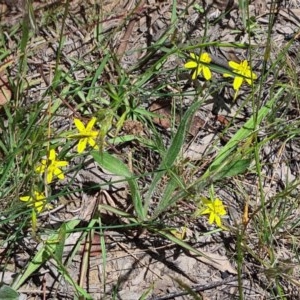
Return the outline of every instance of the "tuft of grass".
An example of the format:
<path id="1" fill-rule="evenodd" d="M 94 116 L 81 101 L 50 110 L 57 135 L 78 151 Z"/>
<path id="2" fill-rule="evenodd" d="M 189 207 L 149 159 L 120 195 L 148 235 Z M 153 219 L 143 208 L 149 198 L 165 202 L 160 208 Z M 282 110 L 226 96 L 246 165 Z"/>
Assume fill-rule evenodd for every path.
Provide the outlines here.
<path id="1" fill-rule="evenodd" d="M 3 62 L 12 57 L 13 65 L 5 66 L 13 96 L 1 109 L 0 128 L 0 248 L 5 254 L 1 261 L 1 267 L 5 272 L 15 252 L 26 242 L 30 241 L 35 247 L 25 246 L 30 256 L 10 286 L 17 293 L 43 266 L 54 267 L 60 279 L 68 284 L 77 298 L 94 299 L 85 284 L 89 267 L 90 251 L 83 254 L 79 280 L 74 279 L 69 268 L 82 243 L 89 249 L 97 232 L 100 236 L 102 275 L 102 293 L 116 298 L 117 291 L 109 290 L 106 268 L 110 251 L 106 244 L 106 232 L 111 229 L 130 232 L 147 232 L 196 256 L 203 262 L 223 272 L 219 262 L 206 251 L 198 250 L 185 235 L 175 236 L 174 231 L 183 225 L 203 229 L 193 237 L 208 235 L 231 236 L 235 244 L 233 249 L 225 249 L 231 259 L 232 271 L 238 274 L 238 299 L 246 299 L 243 282 L 245 269 L 254 261 L 269 296 L 285 299 L 288 287 L 300 286 L 297 274 L 299 240 L 298 177 L 290 173 L 283 183 L 277 177 L 279 172 L 289 174 L 286 170 L 294 168 L 294 174 L 298 174 L 296 152 L 299 146 L 299 91 L 297 87 L 298 74 L 285 60 L 293 42 L 288 43 L 272 57 L 272 27 L 276 21 L 274 12 L 270 12 L 264 52 L 259 55 L 252 42 L 251 35 L 261 34 L 249 13 L 249 7 L 242 1 L 238 2 L 244 29 L 249 35 L 247 43 L 212 41 L 206 35 L 199 41 L 181 43 L 178 33 L 184 15 L 193 4 L 178 14 L 179 8 L 176 0 L 171 3 L 170 23 L 157 39 L 146 49 L 131 50 L 121 55 L 112 46 L 114 40 L 140 7 L 142 1 L 124 18 L 114 30 L 106 32 L 104 28 L 109 17 L 95 4 L 95 12 L 88 17 L 94 29 L 89 30 L 77 15 L 72 19 L 71 1 L 51 7 L 37 20 L 32 4 L 28 1 L 22 23 L 0 32 L 0 57 Z M 236 50 L 247 49 L 251 67 L 257 59 L 263 64 L 255 70 L 259 75 L 254 84 L 238 91 L 242 95 L 230 104 L 239 107 L 222 129 L 198 162 L 184 156 L 184 150 L 190 139 L 189 130 L 193 125 L 193 116 L 209 102 L 226 89 L 230 90 L 229 96 L 237 95 L 232 86 L 233 78 L 223 79 L 223 73 L 236 77 L 226 62 L 221 63 L 215 60 L 210 64 L 206 64 L 214 75 L 213 80 L 203 83 L 202 77 L 182 83 L 179 78 L 185 71 L 183 66 L 192 51 L 198 55 L 202 52 L 230 47 Z M 66 207 L 86 194 L 97 199 L 102 188 L 109 195 L 119 184 L 126 192 L 124 199 L 115 200 L 119 207 L 112 202 L 83 206 L 85 210 L 91 209 L 91 213 L 71 220 Z M 194 212 L 203 197 L 213 199 L 215 195 L 223 201 L 229 212 L 227 218 L 222 219 L 223 227 L 210 227 L 205 216 L 195 220 Z M 98 118 L 94 130 L 98 132 L 95 150 L 88 146 L 81 155 L 76 151 L 78 140 L 69 137 L 76 135 L 74 117 L 87 124 L 92 117 Z M 46 173 L 42 176 L 35 171 L 42 158 L 49 160 L 49 149 L 54 149 L 58 160 L 69 161 L 69 166 L 62 170 L 66 179 L 46 183 Z M 147 109 L 148 104 L 158 99 L 172 99 L 175 108 L 170 116 L 172 127 L 169 133 L 157 128 L 154 121 L 158 114 Z M 36 191 L 44 193 L 46 202 L 54 206 L 52 211 L 38 212 L 18 199 L 22 196 L 34 197 Z M 105 174 L 109 174 L 109 180 L 77 184 L 82 171 L 88 169 L 91 162 Z M 67 55 L 74 50 L 67 48 L 75 26 L 84 32 L 86 41 L 91 41 L 87 47 L 81 40 L 82 54 Z M 34 60 L 39 48 L 35 44 L 40 36 L 42 46 L 50 52 L 51 60 L 46 67 Z M 146 54 L 127 68 L 121 58 L 146 50 Z M 124 131 L 127 120 L 143 125 L 142 134 Z M 75 233 L 80 234 L 65 257 L 66 243 Z M 196 299 L 193 289 L 177 278 L 177 283 Z M 202 9 L 194 8 L 205 21 L 206 31 L 211 24 Z M 144 300 L 152 290 L 152 284 L 140 297 Z M 13 43 L 13 51 L 7 46 L 7 38 Z M 114 223 L 107 222 L 107 216 L 113 216 Z M 284 82 L 280 72 L 286 69 Z M 243 109 L 249 109 L 250 115 L 243 114 Z M 52 227 L 52 216 L 56 222 Z"/>

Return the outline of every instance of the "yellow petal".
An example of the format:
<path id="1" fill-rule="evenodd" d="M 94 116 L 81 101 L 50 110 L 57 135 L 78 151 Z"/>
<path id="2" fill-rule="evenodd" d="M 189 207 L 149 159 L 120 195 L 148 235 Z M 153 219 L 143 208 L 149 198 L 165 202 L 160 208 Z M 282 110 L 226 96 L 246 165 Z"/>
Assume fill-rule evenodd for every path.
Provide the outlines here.
<path id="1" fill-rule="evenodd" d="M 234 78 L 233 86 L 234 90 L 238 91 L 240 88 L 243 82 L 243 77 L 237 76 Z"/>
<path id="2" fill-rule="evenodd" d="M 242 65 L 237 63 L 233 61 L 229 61 L 228 64 L 232 69 L 236 70 L 240 70 L 242 66 Z"/>
<path id="3" fill-rule="evenodd" d="M 190 57 L 194 60 L 197 60 L 197 55 L 196 57 L 195 53 L 190 53 Z"/>
<path id="4" fill-rule="evenodd" d="M 74 121 L 75 125 L 77 128 L 79 132 L 84 131 L 86 130 L 84 129 L 86 129 L 84 125 L 79 119 L 75 118 L 74 117 Z"/>
<path id="5" fill-rule="evenodd" d="M 65 177 L 63 171 L 57 168 L 54 170 L 54 175 L 55 175 L 60 179 L 64 179 Z"/>
<path id="6" fill-rule="evenodd" d="M 86 129 L 87 131 L 91 131 L 94 125 L 97 120 L 96 116 L 95 118 L 94 116 L 88 123 Z"/>
<path id="7" fill-rule="evenodd" d="M 223 205 L 222 201 L 220 199 L 216 198 L 214 201 L 214 206 L 217 207 L 222 207 Z"/>
<path id="8" fill-rule="evenodd" d="M 252 86 L 253 85 L 253 81 L 250 79 L 245 79 L 248 84 Z"/>
<path id="9" fill-rule="evenodd" d="M 44 194 L 38 192 L 34 192 L 35 196 L 34 198 L 37 200 L 44 200 L 45 198 Z"/>
<path id="10" fill-rule="evenodd" d="M 195 70 L 192 74 L 192 80 L 195 80 L 196 79 L 198 74 L 197 70 Z"/>
<path id="11" fill-rule="evenodd" d="M 37 211 L 37 212 L 41 212 L 43 208 L 44 205 L 43 201 L 38 201 L 34 203 L 34 206 Z"/>
<path id="12" fill-rule="evenodd" d="M 86 138 L 82 138 L 84 139 L 80 139 L 78 145 L 77 149 L 78 153 L 81 153 L 85 150 L 87 142 L 88 139 Z"/>
<path id="13" fill-rule="evenodd" d="M 206 80 L 210 80 L 212 77 L 212 76 L 211 72 L 209 68 L 205 66 L 203 66 L 203 75 Z"/>
<path id="14" fill-rule="evenodd" d="M 207 53 L 202 53 L 201 56 L 200 61 L 206 63 L 210 63 L 211 62 L 211 58 L 209 54 Z"/>
<path id="15" fill-rule="evenodd" d="M 55 161 L 56 157 L 56 154 L 54 149 L 51 149 L 49 155 L 49 157 L 48 157 L 50 161 Z"/>
<path id="16" fill-rule="evenodd" d="M 215 218 L 215 214 L 211 213 L 209 217 L 209 224 L 213 224 Z"/>
<path id="17" fill-rule="evenodd" d="M 232 75 L 227 73 L 225 73 L 224 72 L 223 77 L 232 77 Z"/>
<path id="18" fill-rule="evenodd" d="M 95 138 L 97 138 L 99 134 L 99 132 L 97 131 L 91 131 L 89 136 Z"/>
<path id="19" fill-rule="evenodd" d="M 256 74 L 255 74 L 251 72 L 250 71 L 248 75 L 247 73 L 247 77 L 248 77 L 250 78 L 246 78 L 247 83 L 250 85 L 254 84 L 253 83 L 253 80 L 256 80 L 257 78 Z"/>
<path id="20" fill-rule="evenodd" d="M 53 177 L 53 172 L 48 171 L 47 174 L 46 179 L 46 181 L 49 185 L 52 181 Z"/>
<path id="21" fill-rule="evenodd" d="M 198 65 L 198 66 L 195 71 L 193 75 L 194 78 L 191 79 L 196 79 L 197 76 L 201 75 L 203 67 L 202 65 Z"/>
<path id="22" fill-rule="evenodd" d="M 45 172 L 46 166 L 44 165 L 39 165 L 39 166 L 35 168 L 35 170 L 36 172 L 41 174 Z"/>
<path id="23" fill-rule="evenodd" d="M 96 143 L 95 139 L 91 138 L 89 138 L 88 140 L 89 146 L 90 144 L 93 148 L 96 144 Z"/>
<path id="24" fill-rule="evenodd" d="M 38 165 L 35 169 L 36 172 L 39 173 L 44 173 L 47 165 L 48 160 L 44 159 L 42 159 L 40 165 Z"/>
<path id="25" fill-rule="evenodd" d="M 242 61 L 242 63 L 240 64 L 240 68 L 246 70 L 248 67 L 249 69 L 248 65 L 248 61 L 246 60 Z"/>
<path id="26" fill-rule="evenodd" d="M 197 67 L 199 65 L 194 61 L 190 61 L 184 64 L 185 69 L 186 68 L 189 69 L 193 69 Z"/>
<path id="27" fill-rule="evenodd" d="M 215 215 L 215 222 L 218 227 L 222 227 L 221 220 L 221 218 L 217 215 Z"/>
<path id="28" fill-rule="evenodd" d="M 31 201 L 32 197 L 28 196 L 23 196 L 19 198 L 21 201 L 27 202 Z"/>

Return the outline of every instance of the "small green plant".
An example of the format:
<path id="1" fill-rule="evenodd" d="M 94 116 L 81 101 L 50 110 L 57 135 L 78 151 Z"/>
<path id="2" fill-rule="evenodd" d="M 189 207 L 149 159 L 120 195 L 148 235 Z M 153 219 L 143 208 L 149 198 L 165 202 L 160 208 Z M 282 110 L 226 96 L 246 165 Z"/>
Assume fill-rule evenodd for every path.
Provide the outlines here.
<path id="1" fill-rule="evenodd" d="M 292 142 L 297 143 L 300 122 L 287 113 L 288 106 L 293 104 L 293 114 L 298 116 L 299 99 L 298 74 L 288 67 L 286 60 L 291 43 L 282 49 L 274 59 L 270 60 L 272 27 L 268 29 L 266 46 L 261 58 L 264 62 L 259 70 L 253 67 L 253 56 L 258 55 L 250 39 L 245 43 L 224 43 L 209 39 L 205 32 L 212 24 L 204 15 L 206 10 L 198 5 L 193 6 L 205 23 L 204 37 L 194 43 L 187 40 L 185 46 L 175 39 L 188 7 L 179 17 L 176 0 L 172 2 L 170 24 L 148 48 L 145 54 L 128 68 L 124 67 L 118 53 L 114 53 L 111 43 L 119 27 L 106 36 L 102 31 L 104 23 L 96 13 L 92 22 L 96 24 L 93 34 L 85 30 L 87 40 L 92 39 L 91 47 L 83 56 L 69 57 L 65 51 L 70 33 L 65 30 L 69 13 L 69 1 L 57 12 L 58 20 L 50 14 L 37 21 L 29 0 L 23 22 L 0 36 L 0 57 L 3 61 L 0 71 L 10 72 L 9 82 L 12 98 L 1 108 L 0 129 L 0 194 L 2 211 L 0 221 L 3 231 L 13 228 L 1 242 L 2 246 L 18 245 L 24 236 L 38 243 L 38 250 L 30 250 L 31 258 L 10 286 L 17 291 L 42 266 L 49 262 L 72 287 L 77 298 L 93 299 L 83 286 L 89 266 L 85 255 L 79 282 L 73 279 L 68 268 L 86 236 L 89 246 L 96 230 L 99 230 L 103 264 L 102 284 L 104 292 L 108 281 L 105 273 L 109 252 L 105 237 L 107 228 L 145 231 L 198 256 L 199 260 L 218 268 L 218 264 L 205 251 L 201 251 L 192 245 L 187 234 L 190 224 L 194 224 L 193 228 L 202 228 L 197 235 L 230 234 L 235 246 L 230 254 L 237 269 L 240 300 L 244 296 L 242 274 L 249 255 L 273 284 L 271 290 L 283 299 L 284 295 L 281 279 L 299 283 L 293 276 L 293 268 L 282 259 L 277 247 L 286 247 L 294 260 L 298 260 L 297 251 L 299 221 L 297 217 L 297 196 L 293 195 L 300 183 L 296 175 L 292 182 L 288 178 L 269 196 L 264 185 L 269 178 L 274 181 L 273 166 L 282 163 L 285 169 L 291 161 L 285 151 L 292 157 Z M 121 182 L 127 193 L 122 207 L 112 205 L 112 201 L 97 203 L 90 219 L 82 226 L 79 220 L 60 220 L 55 229 L 49 231 L 48 212 L 54 213 L 61 199 L 72 193 L 100 192 L 92 197 L 96 201 L 104 188 Z M 190 129 L 193 125 L 193 117 L 209 102 L 222 102 L 224 90 L 233 92 L 225 104 L 239 106 L 217 130 L 218 117 L 213 123 L 206 109 L 205 126 L 196 129 L 201 133 L 206 126 L 217 138 L 207 147 L 208 153 L 194 161 L 185 155 L 186 146 L 190 140 Z M 33 60 L 37 36 L 33 33 L 40 27 L 51 25 L 46 22 L 54 22 L 53 37 L 56 47 L 47 77 L 41 66 L 37 78 L 30 73 L 38 63 L 29 65 Z M 93 163 L 104 172 L 117 176 L 118 182 L 111 181 L 86 187 L 73 188 L 76 177 L 87 161 Z M 158 99 L 172 102 L 171 118 L 169 135 L 154 124 L 160 113 L 147 110 L 148 104 Z M 210 49 L 220 50 L 225 47 L 247 49 L 249 58 L 238 61 L 217 61 Z M 249 16 L 248 8 L 240 1 L 241 16 L 246 32 L 253 32 L 253 25 L 258 26 L 258 21 Z M 63 255 L 66 241 L 75 230 L 82 234 L 65 260 Z M 14 53 L 8 47 L 9 43 L 15 43 L 17 67 L 7 58 Z M 129 121 L 139 125 L 139 131 L 126 132 L 124 124 Z M 119 225 L 105 224 L 105 213 L 113 214 Z M 228 198 L 212 190 L 229 191 L 237 197 Z M 238 216 L 233 223 L 230 208 L 235 204 Z M 133 10 L 121 23 L 126 24 L 137 11 Z M 185 283 L 178 281 L 180 286 L 196 297 Z M 286 67 L 291 72 L 289 78 L 279 72 Z M 275 155 L 267 153 L 274 144 L 278 145 Z M 4 289 L 13 299 L 16 295 L 14 290 Z M 243 86 L 244 82 L 252 88 L 250 92 Z M 263 88 L 273 80 L 266 93 Z M 251 112 L 246 116 L 241 113 L 246 109 Z M 63 200 L 64 206 L 74 201 Z M 270 25 L 273 19 L 274 14 L 270 12 Z M 146 297 L 152 286 L 140 298 Z M 40 84 L 42 92 L 35 92 Z M 36 98 L 31 101 L 31 91 Z M 117 289 L 112 296 L 117 297 Z"/>

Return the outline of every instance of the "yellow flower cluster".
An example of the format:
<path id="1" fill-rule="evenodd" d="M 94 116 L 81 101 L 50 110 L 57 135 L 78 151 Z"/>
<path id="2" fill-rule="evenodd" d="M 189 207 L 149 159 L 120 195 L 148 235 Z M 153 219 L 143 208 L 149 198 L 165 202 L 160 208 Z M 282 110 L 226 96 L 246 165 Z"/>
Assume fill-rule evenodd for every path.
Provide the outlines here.
<path id="1" fill-rule="evenodd" d="M 44 194 L 36 191 L 34 191 L 33 196 L 26 196 L 20 197 L 20 200 L 26 202 L 28 202 L 28 206 L 33 206 L 34 208 L 38 213 L 45 209 L 50 209 L 52 208 L 51 205 L 46 202 L 46 198 Z"/>
<path id="2" fill-rule="evenodd" d="M 192 60 L 188 61 L 184 66 L 185 68 L 190 69 L 195 69 L 195 70 L 192 75 L 192 79 L 194 80 L 200 75 L 203 73 L 203 75 L 206 80 L 210 80 L 212 77 L 211 71 L 207 65 L 211 62 L 211 58 L 208 53 L 203 53 L 199 56 L 197 57 L 194 53 L 190 53 L 190 56 Z"/>
<path id="3" fill-rule="evenodd" d="M 68 162 L 64 160 L 57 160 L 56 153 L 54 149 L 50 149 L 49 153 L 46 159 L 42 159 L 39 165 L 35 169 L 36 172 L 45 176 L 46 185 L 52 183 L 53 179 L 57 177 L 58 179 L 63 180 L 65 177 L 63 170 L 60 168 L 68 166 Z M 84 125 L 79 119 L 74 119 L 75 125 L 80 133 L 68 136 L 68 138 L 75 138 L 79 140 L 77 148 L 78 153 L 82 153 L 86 148 L 88 143 L 93 149 L 98 149 L 98 146 L 96 144 L 96 140 L 99 134 L 99 131 L 93 129 L 93 128 L 97 120 L 94 116 L 88 123 L 86 127 Z M 47 208 L 51 208 L 51 205 L 47 204 L 46 198 L 44 194 L 38 191 L 34 190 L 32 196 L 24 196 L 20 197 L 20 200 L 28 203 L 28 206 L 33 207 L 38 213 Z"/>
<path id="4" fill-rule="evenodd" d="M 249 85 L 253 85 L 253 81 L 257 79 L 257 75 L 251 70 L 247 60 L 245 60 L 238 63 L 229 60 L 228 64 L 232 71 L 236 75 L 225 73 L 222 75 L 225 77 L 234 77 L 233 86 L 234 89 L 237 93 L 245 80 Z M 196 54 L 190 53 L 191 60 L 184 64 L 184 67 L 188 69 L 194 69 L 192 75 L 192 79 L 194 80 L 203 73 L 203 77 L 207 80 L 211 80 L 212 76 L 209 66 L 212 60 L 208 53 L 204 52 L 197 56 Z"/>
<path id="5" fill-rule="evenodd" d="M 73 135 L 68 136 L 71 138 L 78 138 L 79 140 L 78 146 L 77 149 L 78 153 L 82 153 L 85 149 L 88 143 L 93 149 L 98 149 L 98 147 L 96 144 L 96 140 L 99 134 L 99 131 L 95 130 L 93 130 L 93 128 L 97 120 L 94 116 L 88 123 L 86 127 L 84 125 L 79 119 L 75 118 L 74 121 L 75 125 L 80 133 Z"/>
<path id="6" fill-rule="evenodd" d="M 64 179 L 64 174 L 60 168 L 68 165 L 68 161 L 62 161 L 56 160 L 56 153 L 54 149 L 51 149 L 47 158 L 48 159 L 42 159 L 41 164 L 37 167 L 36 167 L 35 171 L 40 174 L 45 174 L 46 176 L 46 180 L 47 184 L 50 184 L 55 176 L 59 178 L 60 179 Z"/>
<path id="7" fill-rule="evenodd" d="M 222 201 L 218 198 L 211 200 L 204 197 L 201 197 L 201 201 L 200 205 L 201 207 L 196 210 L 195 215 L 196 216 L 208 214 L 209 216 L 209 224 L 211 224 L 216 223 L 217 227 L 223 228 L 221 220 L 221 217 L 226 215 L 226 211 L 225 206 L 224 206 Z"/>

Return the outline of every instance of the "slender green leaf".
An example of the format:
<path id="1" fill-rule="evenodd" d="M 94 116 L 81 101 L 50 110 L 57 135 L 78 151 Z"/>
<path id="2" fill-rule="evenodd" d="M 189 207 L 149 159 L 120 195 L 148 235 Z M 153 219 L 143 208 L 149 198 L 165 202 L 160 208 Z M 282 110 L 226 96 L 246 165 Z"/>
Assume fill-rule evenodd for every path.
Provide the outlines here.
<path id="1" fill-rule="evenodd" d="M 139 224 L 138 220 L 134 217 L 128 213 L 121 210 L 108 205 L 102 204 L 101 205 L 100 203 L 99 208 L 101 212 L 101 209 L 108 211 L 112 213 L 120 216 L 121 217 L 128 219 L 131 223 L 138 224 Z"/>
<path id="2" fill-rule="evenodd" d="M 173 193 L 179 185 L 177 179 L 176 180 L 173 176 L 168 182 L 161 197 L 160 196 L 160 200 L 155 210 L 151 219 L 154 219 L 158 217 L 163 211 L 169 207 L 172 202 Z"/>
<path id="3" fill-rule="evenodd" d="M 55 233 L 50 236 L 45 243 L 41 248 L 36 254 L 26 267 L 24 273 L 20 275 L 22 276 L 16 278 L 16 279 L 12 285 L 12 288 L 16 289 L 16 290 L 20 288 L 25 281 L 47 260 L 48 260 L 51 254 L 51 253 L 55 253 L 56 250 L 59 243 L 54 241 L 58 241 L 59 235 L 60 234 Z M 79 224 L 80 220 L 73 220 L 65 224 L 67 232 L 73 229 Z M 69 235 L 69 232 L 65 235 L 66 239 Z"/>
<path id="4" fill-rule="evenodd" d="M 101 59 L 101 63 L 97 69 L 95 73 L 91 83 L 91 87 L 87 95 L 87 101 L 90 101 L 92 98 L 94 94 L 94 89 L 93 87 L 95 86 L 96 82 L 102 73 L 107 62 L 110 57 L 110 54 L 106 54 L 102 60 Z"/>
<path id="5" fill-rule="evenodd" d="M 223 164 L 226 159 L 233 157 L 232 152 L 238 148 L 238 144 L 250 136 L 257 128 L 257 127 L 267 115 L 270 110 L 271 110 L 272 106 L 276 101 L 284 92 L 284 88 L 280 88 L 276 94 L 272 99 L 268 101 L 269 102 L 258 111 L 257 118 L 253 116 L 245 123 L 243 127 L 238 130 L 238 131 L 230 140 L 219 152 L 217 156 L 211 164 L 209 168 L 201 178 L 201 180 L 206 178 L 210 176 L 213 170 L 217 170 L 219 166 Z"/>
<path id="6" fill-rule="evenodd" d="M 166 153 L 158 170 L 160 171 L 156 173 L 146 195 L 144 207 L 144 211 L 147 212 L 149 207 L 152 196 L 154 192 L 157 187 L 160 180 L 165 173 L 167 171 L 171 168 L 177 158 L 182 148 L 184 141 L 186 137 L 186 133 L 188 130 L 190 121 L 192 117 L 196 111 L 202 103 L 202 101 L 197 101 L 191 105 L 191 107 L 187 110 L 182 119 L 179 126 L 175 136 L 174 137 L 169 148 Z"/>
<path id="7" fill-rule="evenodd" d="M 56 246 L 54 253 L 56 258 L 61 262 L 62 262 L 64 247 L 66 238 L 67 230 L 66 225 L 67 224 L 63 223 L 60 228 L 58 234 L 58 238 Z"/>

